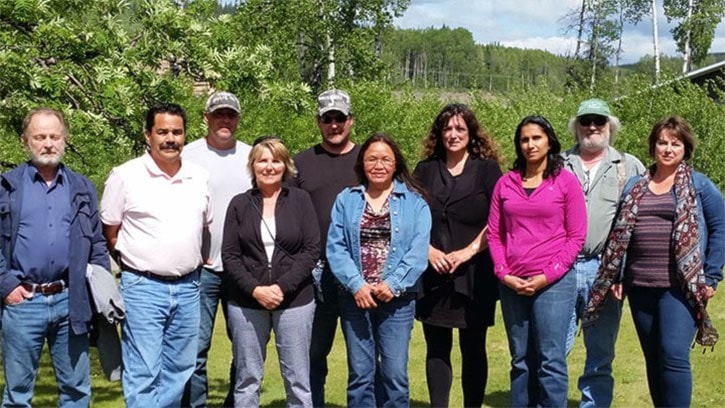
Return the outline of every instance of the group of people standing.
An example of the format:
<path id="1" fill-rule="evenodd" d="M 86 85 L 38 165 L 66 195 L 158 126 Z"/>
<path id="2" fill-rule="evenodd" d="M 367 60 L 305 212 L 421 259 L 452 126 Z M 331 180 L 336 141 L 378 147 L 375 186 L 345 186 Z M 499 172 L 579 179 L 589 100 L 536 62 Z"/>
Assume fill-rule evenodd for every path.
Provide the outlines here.
<path id="1" fill-rule="evenodd" d="M 177 104 L 159 104 L 148 110 L 144 127 L 147 153 L 112 170 L 99 205 L 92 184 L 60 163 L 69 133 L 61 112 L 41 107 L 28 113 L 20 136 L 31 160 L 0 177 L 0 292 L 2 296 L 2 345 L 5 380 L 3 406 L 30 406 L 42 346 L 47 337 L 59 387 L 59 406 L 90 405 L 88 337 L 92 313 L 85 277 L 89 263 L 110 270 L 109 254 L 121 268 L 120 292 L 127 312 L 122 325 L 123 391 L 128 407 L 206 406 L 207 362 L 217 310 L 221 303 L 232 348 L 229 392 L 224 406 L 258 407 L 268 342 L 273 331 L 288 406 L 324 407 L 327 366 L 339 319 L 347 350 L 349 407 L 409 406 L 408 351 L 415 318 L 421 321 L 426 344 L 426 375 L 431 406 L 448 406 L 452 379 L 453 330 L 458 328 L 464 406 L 482 406 L 488 377 L 487 334 L 499 299 L 511 355 L 511 406 L 567 406 L 568 358 L 581 320 L 587 361 L 579 383 L 581 406 L 610 406 L 613 392 L 612 365 L 623 297 L 626 293 L 646 362 L 650 394 L 656 406 L 689 406 L 693 387 L 688 353 L 692 342 L 711 347 L 718 336 L 705 308 L 721 279 L 725 257 L 725 206 L 720 191 L 708 178 L 690 168 L 695 139 L 687 122 L 676 116 L 658 121 L 647 140 L 653 163 L 647 170 L 638 159 L 611 147 L 620 124 L 602 99 L 584 100 L 568 126 L 577 143 L 564 153 L 553 126 L 543 116 L 524 117 L 514 132 L 515 159 L 509 172 L 502 174 L 503 157 L 495 142 L 465 104 L 447 104 L 437 116 L 423 142 L 423 159 L 411 172 L 397 143 L 387 134 L 375 133 L 358 146 L 349 138 L 355 120 L 349 94 L 339 89 L 319 94 L 316 120 L 322 141 L 293 157 L 279 135 L 260 136 L 250 147 L 235 138 L 242 108 L 234 94 L 219 91 L 208 98 L 204 115 L 208 135 L 185 146 L 187 113 Z"/>

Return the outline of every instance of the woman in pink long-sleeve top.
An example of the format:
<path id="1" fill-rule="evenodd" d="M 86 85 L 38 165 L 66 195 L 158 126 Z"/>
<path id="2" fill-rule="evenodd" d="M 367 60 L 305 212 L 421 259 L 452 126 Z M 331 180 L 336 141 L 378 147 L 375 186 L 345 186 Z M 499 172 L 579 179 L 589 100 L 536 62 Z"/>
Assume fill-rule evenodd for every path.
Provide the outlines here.
<path id="1" fill-rule="evenodd" d="M 511 405 L 515 407 L 528 406 L 566 407 L 567 402 L 568 381 L 566 358 L 566 339 L 568 319 L 574 308 L 576 284 L 575 276 L 569 271 L 586 238 L 586 207 L 581 185 L 573 174 L 564 169 L 560 155 L 560 144 L 550 123 L 541 116 L 530 116 L 523 119 L 516 130 L 514 141 L 517 156 L 512 169 L 497 182 L 492 198 L 489 217 L 488 242 L 496 274 L 501 283 L 500 288 L 501 307 L 508 337 L 511 356 Z"/>

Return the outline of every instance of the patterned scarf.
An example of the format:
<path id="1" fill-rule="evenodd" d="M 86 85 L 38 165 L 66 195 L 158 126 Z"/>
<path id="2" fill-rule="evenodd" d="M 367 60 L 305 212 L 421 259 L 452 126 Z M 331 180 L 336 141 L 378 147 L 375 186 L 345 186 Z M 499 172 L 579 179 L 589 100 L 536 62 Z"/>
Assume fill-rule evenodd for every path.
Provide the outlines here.
<path id="1" fill-rule="evenodd" d="M 704 347 L 713 347 L 718 339 L 718 334 L 706 310 L 705 294 L 707 289 L 702 263 L 698 229 L 698 211 L 696 199 L 696 192 L 693 185 L 691 167 L 683 161 L 676 170 L 674 186 L 675 198 L 675 217 L 671 240 L 674 244 L 674 253 L 677 266 L 677 276 L 690 307 L 695 311 L 695 317 L 698 328 L 695 342 Z M 592 288 L 584 319 L 584 327 L 590 326 L 597 318 L 611 286 L 618 282 L 622 265 L 636 221 L 640 202 L 656 169 L 653 165 L 622 200 L 621 207 L 607 241 L 600 267 Z"/>

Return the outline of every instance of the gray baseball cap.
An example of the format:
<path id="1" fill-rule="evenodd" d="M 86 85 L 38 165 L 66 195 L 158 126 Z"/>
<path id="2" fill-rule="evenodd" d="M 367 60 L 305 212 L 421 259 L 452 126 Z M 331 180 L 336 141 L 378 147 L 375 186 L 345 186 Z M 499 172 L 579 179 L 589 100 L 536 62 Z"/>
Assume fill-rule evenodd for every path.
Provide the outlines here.
<path id="1" fill-rule="evenodd" d="M 231 109 L 238 113 L 241 113 L 240 106 L 239 102 L 235 95 L 229 92 L 216 92 L 208 98 L 206 103 L 206 107 L 205 111 L 210 113 L 215 111 L 219 109 L 226 108 Z"/>
<path id="2" fill-rule="evenodd" d="M 330 111 L 339 111 L 346 115 L 350 115 L 351 107 L 350 97 L 348 93 L 342 90 L 333 89 L 321 93 L 318 98 L 318 116 L 321 116 Z"/>

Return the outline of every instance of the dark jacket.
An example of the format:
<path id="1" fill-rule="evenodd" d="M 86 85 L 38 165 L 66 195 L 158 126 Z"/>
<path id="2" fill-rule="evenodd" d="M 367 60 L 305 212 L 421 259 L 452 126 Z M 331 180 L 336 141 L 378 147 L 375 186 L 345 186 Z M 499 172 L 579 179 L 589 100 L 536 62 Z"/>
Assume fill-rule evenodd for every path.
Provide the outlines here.
<path id="1" fill-rule="evenodd" d="M 445 159 L 430 158 L 419 163 L 414 172 L 415 177 L 425 186 L 429 193 L 429 201 L 432 217 L 431 245 L 446 253 L 464 248 L 469 245 L 487 224 L 491 196 L 496 183 L 502 174 L 497 162 L 490 159 L 480 159 L 469 156 L 461 174 L 454 179 L 446 168 Z M 424 292 L 419 305 L 419 317 L 425 318 L 431 311 L 421 311 L 427 303 L 436 304 L 434 299 L 424 299 L 428 296 L 437 297 L 438 293 L 455 292 L 480 305 L 486 305 L 477 310 L 480 319 L 488 325 L 493 324 L 495 305 L 498 295 L 498 283 L 493 272 L 493 264 L 488 250 L 483 250 L 467 262 L 459 266 L 453 275 L 440 275 L 429 265 L 422 278 Z"/>
<path id="2" fill-rule="evenodd" d="M 300 306 L 313 301 L 313 292 L 311 271 L 320 255 L 320 232 L 311 199 L 306 191 L 293 187 L 283 187 L 277 200 L 275 212 L 276 236 L 275 240 L 277 244 L 271 262 L 268 262 L 261 236 L 262 195 L 256 187 L 235 197 L 230 202 L 225 219 L 222 248 L 222 260 L 225 271 L 236 284 L 230 291 L 230 298 L 244 308 L 263 309 L 251 294 L 256 287 L 278 284 L 284 294 L 284 300 L 279 307 L 281 309 Z"/>
<path id="3" fill-rule="evenodd" d="M 74 334 L 83 334 L 88 332 L 92 315 L 92 311 L 85 276 L 88 263 L 99 265 L 110 271 L 109 255 L 107 251 L 105 240 L 102 235 L 98 212 L 98 202 L 95 187 L 88 179 L 63 166 L 65 178 L 69 186 L 71 202 L 70 249 L 68 278 L 69 294 L 69 311 L 71 327 Z M 18 286 L 23 278 L 19 271 L 13 269 L 12 256 L 18 232 L 22 205 L 23 185 L 21 178 L 30 163 L 25 163 L 0 176 L 0 252 L 4 261 L 0 260 L 0 294 L 3 299 Z"/>

